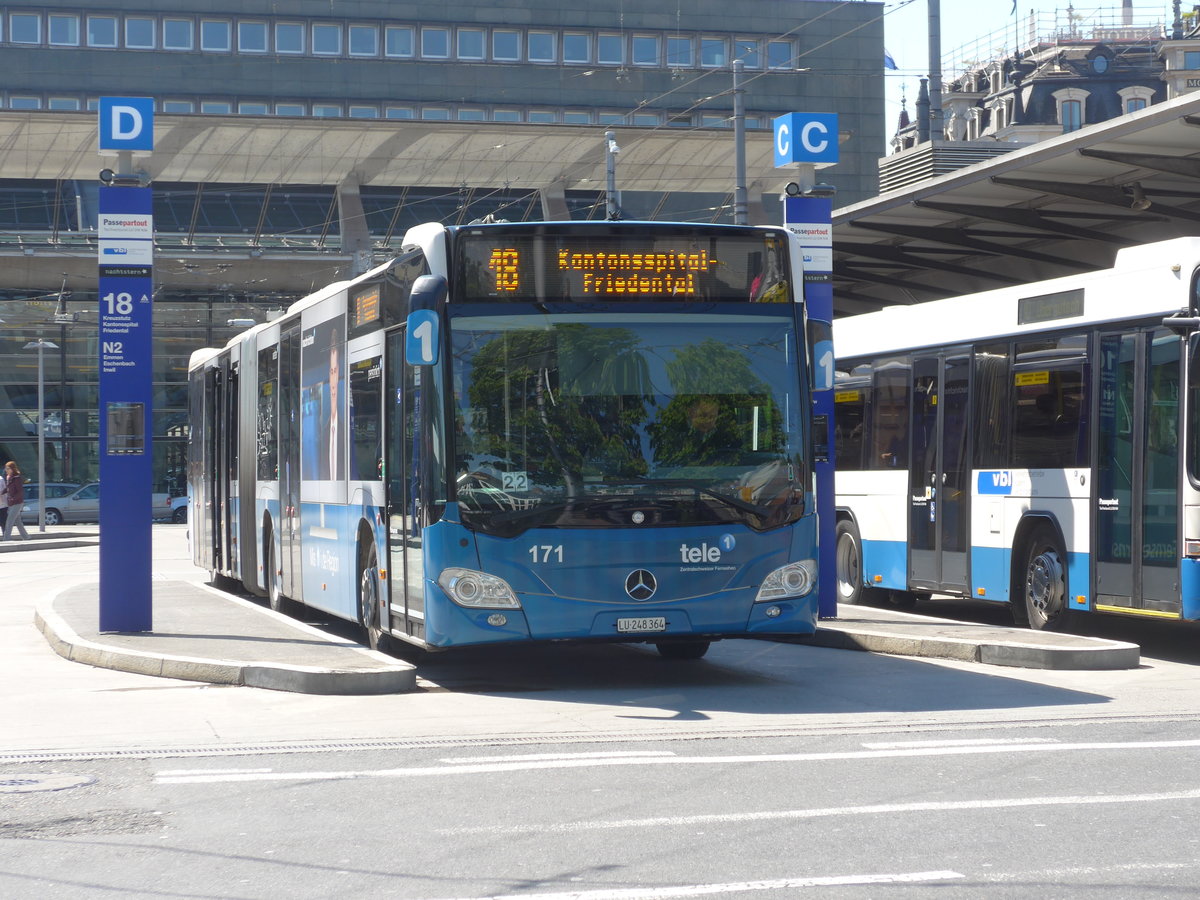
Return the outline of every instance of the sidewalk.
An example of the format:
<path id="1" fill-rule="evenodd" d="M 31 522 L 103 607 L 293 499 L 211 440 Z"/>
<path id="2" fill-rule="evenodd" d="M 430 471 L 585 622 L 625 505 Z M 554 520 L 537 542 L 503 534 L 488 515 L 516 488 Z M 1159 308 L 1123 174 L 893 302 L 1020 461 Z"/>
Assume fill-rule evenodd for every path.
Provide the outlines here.
<path id="1" fill-rule="evenodd" d="M 312 694 L 377 694 L 407 691 L 416 688 L 415 666 L 319 630 L 253 602 L 220 592 L 206 585 L 180 581 L 153 582 L 153 631 L 145 633 L 99 633 L 99 585 L 93 582 L 70 588 L 45 601 L 37 610 L 34 622 L 60 656 L 89 665 L 129 672 L 220 684 L 240 685 Z"/>
<path id="2" fill-rule="evenodd" d="M 27 525 L 28 539 L 22 539 L 14 529 L 8 540 L 0 540 L 0 553 L 17 552 L 87 546 L 99 546 L 99 536 L 96 527 L 77 529 L 70 526 L 54 526 L 52 531 L 39 532 L 36 525 Z"/>
<path id="3" fill-rule="evenodd" d="M 90 583 L 67 589 L 40 606 L 35 623 L 59 655 L 84 664 L 130 672 L 198 681 L 319 694 L 378 694 L 413 690 L 416 682 L 415 666 L 321 631 L 255 603 L 200 584 L 178 581 L 155 581 L 152 633 L 100 633 L 98 629 L 98 584 Z M 1030 668 L 1092 670 L 1137 668 L 1141 659 L 1138 645 L 1087 637 L 958 622 L 872 606 L 845 606 L 836 620 L 823 620 L 814 636 L 792 642 L 832 648 Z"/>
<path id="4" fill-rule="evenodd" d="M 908 613 L 889 607 L 841 605 L 836 620 L 822 620 L 815 636 L 807 642 L 826 647 L 861 650 L 887 654 L 947 659 L 1010 667 L 1069 670 L 1105 670 L 1138 668 L 1140 661 L 1140 648 L 1135 644 L 1085 636 L 964 622 Z"/>

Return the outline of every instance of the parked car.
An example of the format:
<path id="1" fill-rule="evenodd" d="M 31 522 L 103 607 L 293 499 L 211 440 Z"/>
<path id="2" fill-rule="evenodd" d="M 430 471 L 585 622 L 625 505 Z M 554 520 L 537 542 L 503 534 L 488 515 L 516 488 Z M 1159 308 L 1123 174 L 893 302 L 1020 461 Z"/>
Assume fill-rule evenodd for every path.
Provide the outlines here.
<path id="1" fill-rule="evenodd" d="M 78 483 L 56 482 L 45 482 L 47 499 L 60 498 L 69 495 L 82 486 Z M 27 501 L 39 499 L 39 483 L 29 480 L 25 485 L 25 497 Z"/>
<path id="2" fill-rule="evenodd" d="M 170 498 L 170 503 L 171 513 L 170 517 L 172 522 L 177 523 L 186 523 L 188 520 L 189 511 L 188 497 L 184 495 L 178 497 Z"/>
<path id="3" fill-rule="evenodd" d="M 83 486 L 48 482 L 46 486 L 45 521 L 46 525 L 56 525 L 64 523 L 95 522 L 99 521 L 99 506 L 100 486 L 98 481 Z M 22 522 L 37 523 L 39 511 L 38 485 L 27 482 L 25 486 L 26 502 L 22 511 Z M 171 499 L 166 493 L 153 493 L 152 498 L 152 519 L 166 519 L 172 515 Z"/>

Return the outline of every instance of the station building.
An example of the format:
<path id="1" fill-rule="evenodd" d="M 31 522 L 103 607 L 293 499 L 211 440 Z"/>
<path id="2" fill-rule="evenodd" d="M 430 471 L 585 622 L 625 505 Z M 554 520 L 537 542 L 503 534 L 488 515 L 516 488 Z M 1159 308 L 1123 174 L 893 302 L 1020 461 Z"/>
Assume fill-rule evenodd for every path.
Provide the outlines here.
<path id="1" fill-rule="evenodd" d="M 97 172 L 116 161 L 98 155 L 96 110 L 100 96 L 154 98 L 155 150 L 132 161 L 155 191 L 154 491 L 180 492 L 187 435 L 185 367 L 193 349 L 216 345 L 328 282 L 357 273 L 398 250 L 406 228 L 419 222 L 465 223 L 487 217 L 516 220 L 605 218 L 606 132 L 613 132 L 622 217 L 731 222 L 735 177 L 733 60 L 740 59 L 749 220 L 777 223 L 783 174 L 773 168 L 772 119 L 789 111 L 838 112 L 840 128 L 839 201 L 862 201 L 877 193 L 877 160 L 883 144 L 883 3 L 699 0 L 654 3 L 631 0 L 466 0 L 448 7 L 387 0 L 112 0 L 102 4 L 48 0 L 39 4 L 0 4 L 0 41 L 7 63 L 0 104 L 0 456 L 36 472 L 38 368 L 34 340 L 52 341 L 43 358 L 47 480 L 85 482 L 98 473 L 96 238 Z"/>

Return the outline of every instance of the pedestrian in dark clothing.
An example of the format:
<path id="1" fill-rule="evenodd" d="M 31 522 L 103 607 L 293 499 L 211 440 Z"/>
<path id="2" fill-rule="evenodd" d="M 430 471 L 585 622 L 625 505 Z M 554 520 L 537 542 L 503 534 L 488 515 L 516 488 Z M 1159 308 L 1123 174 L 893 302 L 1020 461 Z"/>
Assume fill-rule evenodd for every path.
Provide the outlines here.
<path id="1" fill-rule="evenodd" d="M 5 503 L 8 513 L 3 532 L 3 540 L 9 540 L 14 524 L 20 533 L 22 540 L 28 539 L 28 533 L 22 521 L 22 513 L 25 501 L 24 490 L 24 479 L 15 461 L 11 460 L 4 466 L 4 495 Z"/>

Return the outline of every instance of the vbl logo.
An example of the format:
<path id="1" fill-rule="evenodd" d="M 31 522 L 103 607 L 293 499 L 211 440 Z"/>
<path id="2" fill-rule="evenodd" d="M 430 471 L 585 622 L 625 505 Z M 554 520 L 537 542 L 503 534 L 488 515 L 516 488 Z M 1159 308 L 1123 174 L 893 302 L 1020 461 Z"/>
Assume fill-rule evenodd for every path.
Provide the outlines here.
<path id="1" fill-rule="evenodd" d="M 981 471 L 978 476 L 977 491 L 981 494 L 999 494 L 1004 495 L 1011 494 L 1013 485 L 1013 476 L 1011 471 L 1007 470 Z"/>

